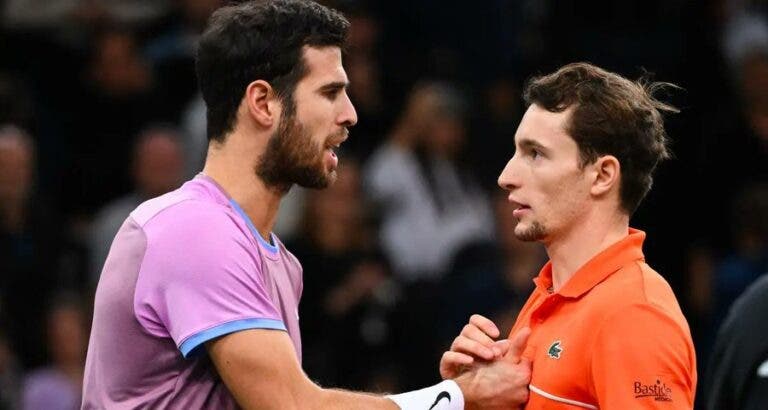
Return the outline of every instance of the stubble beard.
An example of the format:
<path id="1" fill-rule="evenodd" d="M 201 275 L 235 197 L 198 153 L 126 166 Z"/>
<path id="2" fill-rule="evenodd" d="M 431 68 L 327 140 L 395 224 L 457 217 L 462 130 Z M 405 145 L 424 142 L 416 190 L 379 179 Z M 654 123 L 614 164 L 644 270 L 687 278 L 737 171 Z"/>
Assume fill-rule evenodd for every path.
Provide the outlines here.
<path id="1" fill-rule="evenodd" d="M 324 162 L 324 152 L 323 147 L 313 141 L 311 135 L 295 117 L 295 110 L 290 107 L 286 107 L 277 129 L 268 142 L 265 151 L 259 158 L 255 166 L 255 173 L 268 186 L 280 192 L 287 192 L 294 183 L 305 188 L 320 189 L 328 187 L 336 178 L 336 170 L 327 173 Z"/>
<path id="2" fill-rule="evenodd" d="M 519 232 L 516 228 L 514 232 L 517 239 L 526 242 L 542 241 L 547 235 L 547 231 L 543 224 L 537 221 L 533 221 L 529 227 L 521 232 Z"/>

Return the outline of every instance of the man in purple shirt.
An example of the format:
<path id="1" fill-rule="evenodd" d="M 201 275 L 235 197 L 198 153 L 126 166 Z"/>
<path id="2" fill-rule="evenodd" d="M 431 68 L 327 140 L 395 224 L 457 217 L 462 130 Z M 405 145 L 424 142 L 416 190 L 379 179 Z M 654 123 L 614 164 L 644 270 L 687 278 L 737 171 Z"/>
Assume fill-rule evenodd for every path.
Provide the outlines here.
<path id="1" fill-rule="evenodd" d="M 184 409 L 273 408 L 459 409 L 466 407 L 509 408 L 525 399 L 529 370 L 517 359 L 524 340 L 519 342 L 506 359 L 479 367 L 459 378 L 417 391 L 387 397 L 319 388 L 301 370 L 301 345 L 297 309 L 302 290 L 302 266 L 271 232 L 281 199 L 293 184 L 320 189 L 334 182 L 338 160 L 334 151 L 347 137 L 348 130 L 358 119 L 346 92 L 348 80 L 341 63 L 341 50 L 349 23 L 338 13 L 307 0 L 251 1 L 223 8 L 214 13 L 200 42 L 197 61 L 199 82 L 207 107 L 209 146 L 204 172 L 175 191 L 144 203 L 131 213 L 115 237 L 98 284 L 83 389 L 83 409 L 163 408 Z"/>

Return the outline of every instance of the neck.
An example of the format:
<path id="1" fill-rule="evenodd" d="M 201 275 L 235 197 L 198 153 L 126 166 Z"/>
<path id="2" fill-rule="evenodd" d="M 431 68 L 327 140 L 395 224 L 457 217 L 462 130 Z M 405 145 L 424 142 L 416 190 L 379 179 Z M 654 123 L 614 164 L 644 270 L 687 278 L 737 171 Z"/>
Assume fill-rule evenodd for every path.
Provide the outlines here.
<path id="1" fill-rule="evenodd" d="M 254 168 L 254 159 L 259 157 L 257 146 L 243 146 L 232 141 L 228 141 L 226 145 L 214 143 L 210 144 L 203 173 L 217 182 L 245 212 L 262 237 L 268 241 L 275 223 L 281 199 L 287 191 L 266 185 L 256 174 Z M 234 132 L 226 138 L 240 139 L 238 133 Z"/>
<path id="2" fill-rule="evenodd" d="M 625 215 L 617 215 L 612 218 L 606 218 L 602 220 L 595 220 L 584 223 L 575 224 L 572 229 L 553 238 L 544 244 L 552 265 L 553 290 L 557 291 L 574 275 L 577 270 L 599 253 L 628 235 L 629 217 Z"/>

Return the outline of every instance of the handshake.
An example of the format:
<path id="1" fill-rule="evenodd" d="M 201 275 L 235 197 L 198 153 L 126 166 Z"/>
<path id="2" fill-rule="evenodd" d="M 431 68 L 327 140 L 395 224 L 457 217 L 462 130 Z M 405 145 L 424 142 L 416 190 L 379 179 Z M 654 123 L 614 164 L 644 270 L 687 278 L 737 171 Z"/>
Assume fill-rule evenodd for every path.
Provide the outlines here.
<path id="1" fill-rule="evenodd" d="M 481 315 L 473 315 L 458 337 L 454 340 L 449 351 L 443 354 L 440 364 L 440 373 L 443 379 L 453 379 L 461 389 L 464 396 L 466 409 L 513 409 L 522 408 L 528 400 L 528 386 L 531 376 L 531 362 L 522 356 L 531 332 L 529 328 L 520 329 L 508 339 L 495 341 L 501 333 L 493 322 Z"/>

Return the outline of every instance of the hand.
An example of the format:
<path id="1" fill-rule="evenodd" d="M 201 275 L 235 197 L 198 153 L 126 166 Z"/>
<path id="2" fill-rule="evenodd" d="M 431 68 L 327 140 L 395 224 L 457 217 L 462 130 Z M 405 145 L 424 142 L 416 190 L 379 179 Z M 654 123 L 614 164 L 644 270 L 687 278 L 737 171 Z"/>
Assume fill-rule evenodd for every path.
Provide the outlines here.
<path id="1" fill-rule="evenodd" d="M 470 368 L 477 359 L 488 361 L 497 359 L 505 354 L 509 350 L 510 344 L 509 340 L 493 341 L 499 336 L 500 332 L 493 322 L 483 316 L 475 314 L 471 317 L 469 322 L 463 329 L 460 335 L 454 340 L 449 351 L 443 354 L 440 364 L 440 374 L 444 379 L 455 378 Z M 518 345 L 526 342 L 513 338 Z M 520 356 L 522 350 L 516 354 Z"/>
<path id="2" fill-rule="evenodd" d="M 531 330 L 525 327 L 514 336 L 519 346 L 513 345 L 505 355 L 498 360 L 488 363 L 478 363 L 469 371 L 464 373 L 455 380 L 463 392 L 465 401 L 465 409 L 469 410 L 481 408 L 486 409 L 504 409 L 517 408 L 527 402 L 529 394 L 528 386 L 531 378 L 531 362 L 519 356 L 523 349 Z"/>

